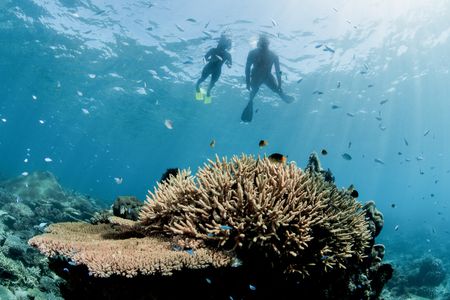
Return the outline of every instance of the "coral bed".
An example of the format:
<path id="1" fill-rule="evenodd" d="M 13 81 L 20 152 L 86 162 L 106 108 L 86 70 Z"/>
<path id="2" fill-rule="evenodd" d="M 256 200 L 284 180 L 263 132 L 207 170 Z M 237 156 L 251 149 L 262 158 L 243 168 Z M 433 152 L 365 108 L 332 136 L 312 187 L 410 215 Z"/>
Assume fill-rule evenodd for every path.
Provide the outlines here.
<path id="1" fill-rule="evenodd" d="M 205 164 L 193 177 L 189 170 L 183 170 L 159 184 L 153 193 L 149 193 L 137 222 L 110 217 L 110 224 L 63 223 L 50 226 L 47 233 L 33 238 L 29 243 L 51 258 L 53 268 L 68 280 L 66 297 L 96 296 L 117 299 L 123 296 L 121 290 L 132 291 L 134 299 L 167 299 L 180 296 L 202 299 L 258 298 L 276 297 L 280 299 L 311 295 L 318 299 L 377 299 L 384 284 L 393 273 L 390 265 L 381 263 L 384 253 L 383 245 L 375 245 L 374 240 L 382 228 L 382 216 L 371 201 L 364 207 L 351 196 L 349 190 L 337 188 L 331 180 L 331 172 L 321 170 L 317 155 L 312 155 L 305 172 L 292 163 L 278 164 L 268 159 L 242 155 L 229 160 L 217 158 Z M 182 290 L 170 286 L 185 286 L 187 282 L 190 287 Z"/>

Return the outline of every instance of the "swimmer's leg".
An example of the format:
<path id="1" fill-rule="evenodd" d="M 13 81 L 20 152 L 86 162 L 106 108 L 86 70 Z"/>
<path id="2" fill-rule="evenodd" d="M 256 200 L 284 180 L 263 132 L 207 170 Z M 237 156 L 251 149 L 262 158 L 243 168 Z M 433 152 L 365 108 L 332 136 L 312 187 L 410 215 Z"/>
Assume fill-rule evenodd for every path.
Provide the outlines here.
<path id="1" fill-rule="evenodd" d="M 208 87 L 207 92 L 207 97 L 210 97 L 210 93 L 212 88 L 213 88 L 215 84 L 218 80 L 221 74 L 221 68 L 219 67 L 214 69 L 211 73 L 211 80 Z"/>
<path id="2" fill-rule="evenodd" d="M 273 91 L 278 94 L 283 101 L 287 103 L 290 103 L 294 101 L 294 98 L 291 96 L 285 94 L 278 86 L 276 82 L 275 78 L 271 73 L 267 78 L 264 83 Z"/>
<path id="3" fill-rule="evenodd" d="M 204 81 L 205 81 L 207 77 L 211 74 L 211 70 L 210 65 L 207 65 L 203 68 L 201 76 L 198 80 L 196 84 L 196 92 L 199 93 L 200 91 L 200 84 Z"/>
<path id="4" fill-rule="evenodd" d="M 265 83 L 265 85 L 269 87 L 272 91 L 276 93 L 281 97 L 282 97 L 283 93 L 281 89 L 279 89 L 274 76 L 271 73 L 266 79 L 264 83 Z"/>
<path id="5" fill-rule="evenodd" d="M 253 101 L 259 89 L 261 84 L 261 80 L 255 80 L 255 78 L 252 78 L 251 83 L 250 85 L 251 89 L 249 97 L 249 101 L 247 105 L 243 111 L 241 115 L 241 120 L 246 123 L 248 123 L 252 121 L 253 115 Z"/>

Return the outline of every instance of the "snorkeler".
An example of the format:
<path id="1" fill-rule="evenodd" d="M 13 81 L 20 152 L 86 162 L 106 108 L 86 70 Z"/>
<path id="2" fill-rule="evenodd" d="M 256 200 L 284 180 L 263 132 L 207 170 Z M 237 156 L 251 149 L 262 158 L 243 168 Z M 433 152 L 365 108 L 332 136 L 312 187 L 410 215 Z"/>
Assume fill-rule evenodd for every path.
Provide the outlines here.
<path id="1" fill-rule="evenodd" d="M 227 52 L 231 49 L 232 43 L 231 39 L 225 35 L 222 35 L 218 43 L 217 47 L 211 49 L 206 53 L 205 58 L 208 63 L 204 67 L 200 78 L 196 84 L 196 100 L 204 100 L 206 104 L 211 103 L 211 90 L 219 78 L 221 74 L 221 69 L 224 63 L 231 69 L 232 63 L 231 53 Z M 200 86 L 201 83 L 206 80 L 209 75 L 211 75 L 211 79 L 205 96 L 201 91 Z"/>
<path id="2" fill-rule="evenodd" d="M 247 88 L 250 92 L 249 101 L 241 116 L 241 120 L 244 122 L 251 122 L 253 115 L 253 100 L 257 93 L 260 87 L 263 83 L 280 96 L 283 101 L 290 103 L 294 101 L 293 97 L 285 94 L 282 90 L 281 85 L 281 74 L 279 60 L 278 56 L 273 52 L 269 50 L 269 40 L 266 36 L 261 35 L 257 44 L 257 48 L 250 51 L 248 55 L 245 69 L 246 83 Z M 272 75 L 271 71 L 273 66 L 275 66 L 276 78 Z"/>

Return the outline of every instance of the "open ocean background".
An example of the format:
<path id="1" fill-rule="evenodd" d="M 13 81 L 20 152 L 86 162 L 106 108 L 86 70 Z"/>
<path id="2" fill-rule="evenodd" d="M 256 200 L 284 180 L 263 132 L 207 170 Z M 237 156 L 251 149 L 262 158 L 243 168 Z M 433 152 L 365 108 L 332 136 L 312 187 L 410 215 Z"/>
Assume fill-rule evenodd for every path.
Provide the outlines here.
<path id="1" fill-rule="evenodd" d="M 329 155 L 320 156 L 323 167 L 332 169 L 338 186 L 347 187 L 352 183 L 359 192 L 361 202 L 374 199 L 385 218 L 385 227 L 377 241 L 386 244 L 386 259 L 397 264 L 429 254 L 441 259 L 449 268 L 450 226 L 449 214 L 450 176 L 450 73 L 450 1 L 376 1 L 257 1 L 193 1 L 19 0 L 1 0 L 0 5 L 0 178 L 6 179 L 37 171 L 47 170 L 55 174 L 62 185 L 111 204 L 118 195 L 135 195 L 142 200 L 167 168 L 190 168 L 194 171 L 209 158 L 245 153 L 259 155 L 280 152 L 303 168 L 311 152 L 326 149 Z M 251 124 L 241 124 L 240 116 L 248 98 L 244 77 L 244 67 L 248 51 L 254 48 L 260 32 L 270 35 L 272 49 L 280 56 L 284 90 L 297 98 L 293 104 L 286 104 L 266 88 L 262 88 L 255 101 L 256 114 Z M 212 104 L 206 105 L 194 99 L 194 85 L 203 67 L 203 56 L 224 31 L 232 37 L 233 68 L 223 68 L 222 75 L 212 93 Z M 261 150 L 257 143 L 263 138 L 270 144 Z M 173 121 L 173 130 L 164 125 L 165 120 Z M 342 159 L 344 153 L 351 154 L 352 160 Z M 115 177 L 124 179 L 122 184 L 116 184 Z M 217 142 L 213 149 L 209 145 L 213 139 Z"/>

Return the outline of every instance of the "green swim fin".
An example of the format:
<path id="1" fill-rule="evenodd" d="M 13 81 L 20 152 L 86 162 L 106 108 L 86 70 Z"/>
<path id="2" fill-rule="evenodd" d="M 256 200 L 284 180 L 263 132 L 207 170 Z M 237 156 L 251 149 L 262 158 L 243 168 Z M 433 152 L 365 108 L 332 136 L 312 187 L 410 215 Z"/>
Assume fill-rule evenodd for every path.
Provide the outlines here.
<path id="1" fill-rule="evenodd" d="M 249 101 L 249 102 L 246 107 L 243 111 L 241 116 L 241 120 L 246 123 L 248 123 L 252 121 L 253 113 L 253 101 Z"/>
<path id="2" fill-rule="evenodd" d="M 212 101 L 212 96 L 206 96 L 205 94 L 204 103 L 205 104 L 210 104 Z"/>
<path id="3" fill-rule="evenodd" d="M 196 100 L 203 101 L 205 97 L 205 90 L 201 88 L 200 87 L 200 92 L 196 92 L 195 96 Z"/>

